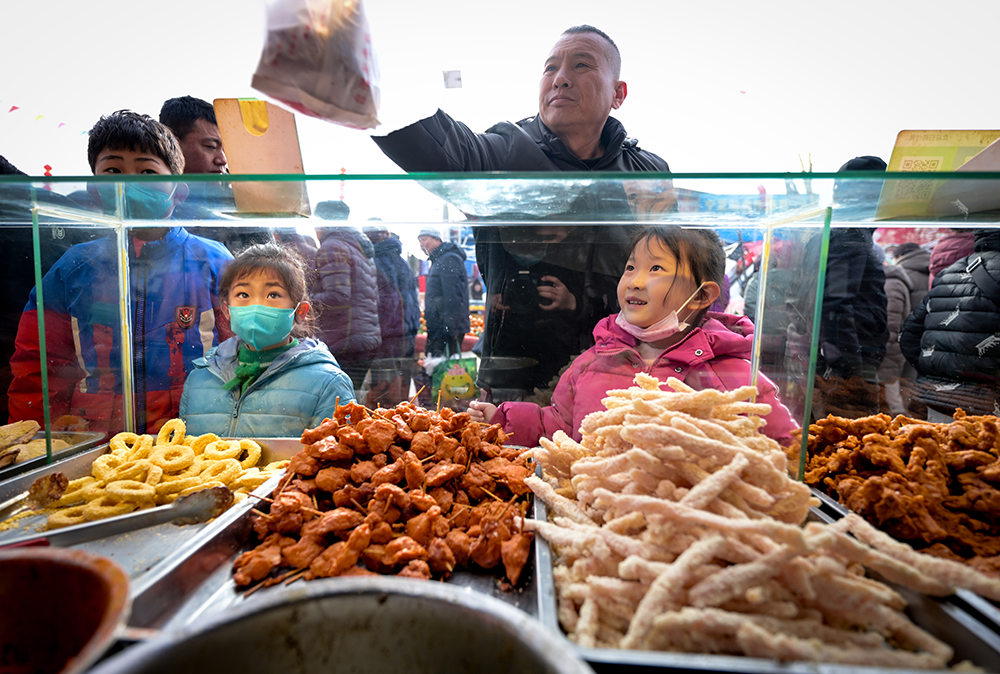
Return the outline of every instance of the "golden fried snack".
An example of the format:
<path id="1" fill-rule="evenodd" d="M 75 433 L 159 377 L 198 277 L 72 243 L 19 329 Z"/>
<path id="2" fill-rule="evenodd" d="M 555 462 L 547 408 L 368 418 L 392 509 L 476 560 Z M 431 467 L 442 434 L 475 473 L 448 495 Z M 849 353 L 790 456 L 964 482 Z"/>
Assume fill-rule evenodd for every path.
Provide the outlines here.
<path id="1" fill-rule="evenodd" d="M 805 481 L 823 489 L 850 509 L 895 538 L 927 553 L 954 561 L 962 561 L 984 573 L 1000 579 L 1000 520 L 994 514 L 1000 510 L 1000 420 L 995 416 L 970 416 L 958 409 L 951 423 L 931 423 L 899 416 L 893 419 L 882 414 L 853 420 L 830 416 L 809 426 Z"/>
<path id="2" fill-rule="evenodd" d="M 891 588 L 862 574 L 866 567 L 893 582 L 922 592 L 944 595 L 964 586 L 1000 599 L 1000 585 L 971 570 L 957 574 L 954 564 L 936 566 L 933 559 L 891 541 L 856 517 L 833 525 L 803 524 L 813 499 L 806 487 L 787 476 L 787 456 L 741 415 L 761 412 L 743 403 L 744 392 L 692 391 L 672 380 L 666 383 L 676 392 L 660 391 L 657 380 L 640 374 L 633 389 L 609 392 L 606 411 L 588 416 L 579 444 L 560 434 L 530 452 L 543 468 L 543 477 L 530 477 L 524 481 L 549 507 L 551 522 L 523 520 L 523 526 L 547 539 L 555 552 L 554 575 L 560 624 L 572 640 L 587 647 L 655 649 L 913 668 L 945 668 L 953 650 L 912 623 L 902 611 L 906 601 Z M 973 464 L 983 457 L 963 455 L 962 461 Z M 843 438 L 840 431 L 828 430 L 831 436 Z"/>
<path id="3" fill-rule="evenodd" d="M 229 485 L 233 490 L 246 494 L 276 475 L 287 466 L 287 461 L 272 462 L 262 469 L 256 466 L 262 455 L 261 445 L 251 440 L 221 440 L 214 434 L 186 436 L 184 423 L 177 418 L 165 423 L 157 436 L 119 433 L 109 441 L 109 452 L 93 460 L 90 476 L 71 481 L 62 497 L 53 504 L 47 526 L 52 528 L 119 515 L 138 509 L 170 503 L 179 496 L 212 486 Z"/>
<path id="4" fill-rule="evenodd" d="M 289 577 L 307 579 L 374 572 L 423 579 L 448 577 L 457 567 L 503 568 L 512 584 L 518 582 L 531 550 L 532 533 L 522 531 L 514 520 L 526 505 L 528 490 L 524 479 L 532 472 L 522 450 L 503 446 L 506 438 L 499 425 L 484 426 L 472 423 L 469 415 L 446 408 L 437 413 L 408 403 L 372 410 L 352 402 L 337 408 L 333 418 L 302 434 L 303 449 L 289 463 L 287 476 L 277 491 L 260 505 L 254 529 L 260 543 L 236 560 L 233 577 L 238 587 L 258 582 L 268 586 Z M 244 473 L 232 486 L 260 478 Z"/>

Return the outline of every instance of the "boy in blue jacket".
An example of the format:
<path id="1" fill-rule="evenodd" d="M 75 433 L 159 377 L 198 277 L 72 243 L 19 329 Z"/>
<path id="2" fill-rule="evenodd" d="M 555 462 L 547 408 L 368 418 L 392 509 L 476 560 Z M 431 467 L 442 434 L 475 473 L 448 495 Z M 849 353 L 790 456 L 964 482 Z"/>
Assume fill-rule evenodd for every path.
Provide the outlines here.
<path id="1" fill-rule="evenodd" d="M 181 227 L 131 227 L 126 251 L 119 251 L 116 238 L 104 238 L 74 246 L 55 263 L 42 279 L 50 413 L 52 421 L 66 414 L 86 420 L 90 429 L 114 433 L 123 430 L 120 294 L 118 283 L 119 259 L 128 256 L 132 320 L 132 368 L 137 432 L 156 433 L 165 421 L 178 416 L 184 382 L 194 360 L 202 356 L 230 332 L 218 296 L 219 277 L 232 256 L 221 244 L 190 234 Z M 89 132 L 88 158 L 94 175 L 144 174 L 175 175 L 183 173 L 184 161 L 178 142 L 170 131 L 150 117 L 124 110 L 102 117 Z M 13 380 L 9 390 L 10 418 L 43 420 L 37 293 L 33 288 L 20 322 L 11 364 Z M 187 185 L 174 182 L 155 183 L 93 184 L 88 189 L 109 215 L 118 213 L 119 196 L 127 220 L 168 220 L 187 194 Z"/>

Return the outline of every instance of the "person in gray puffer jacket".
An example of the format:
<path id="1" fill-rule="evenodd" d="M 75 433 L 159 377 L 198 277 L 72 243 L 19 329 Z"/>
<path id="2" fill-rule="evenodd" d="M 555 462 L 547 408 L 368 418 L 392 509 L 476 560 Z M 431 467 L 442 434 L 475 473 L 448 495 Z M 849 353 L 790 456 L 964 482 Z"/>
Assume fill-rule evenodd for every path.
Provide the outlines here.
<path id="1" fill-rule="evenodd" d="M 372 246 L 361 231 L 345 225 L 317 228 L 316 233 L 320 244 L 316 254 L 316 275 L 313 298 L 319 303 L 319 320 L 320 336 L 345 372 L 350 376 L 356 392 L 360 390 L 364 378 L 381 342 L 381 330 L 379 320 L 377 278 L 375 266 L 363 249 L 361 239 Z M 321 202 L 316 209 L 316 214 L 323 218 L 342 219 L 338 212 L 325 208 L 324 204 L 342 202 Z"/>
<path id="2" fill-rule="evenodd" d="M 901 245 L 896 249 L 893 264 L 884 265 L 889 337 L 885 356 L 878 372 L 878 379 L 883 391 L 882 411 L 893 415 L 910 413 L 903 399 L 901 388 L 916 378 L 916 371 L 904 358 L 899 345 L 899 334 L 904 322 L 927 293 L 930 253 L 915 243 L 909 242 Z"/>
<path id="3" fill-rule="evenodd" d="M 970 414 L 1000 414 L 1000 270 L 1000 229 L 977 229 L 975 233 L 975 248 L 972 254 L 955 262 L 935 277 L 932 288 L 905 322 L 900 337 L 901 352 L 918 372 L 918 394 L 928 407 L 928 420 L 938 420 L 951 416 L 958 407 Z"/>

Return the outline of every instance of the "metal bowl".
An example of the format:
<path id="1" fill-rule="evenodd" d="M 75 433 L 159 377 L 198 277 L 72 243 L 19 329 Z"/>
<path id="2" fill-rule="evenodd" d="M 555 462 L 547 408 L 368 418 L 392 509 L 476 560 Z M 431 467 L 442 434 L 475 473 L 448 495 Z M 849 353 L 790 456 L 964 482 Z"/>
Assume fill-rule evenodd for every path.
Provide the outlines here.
<path id="1" fill-rule="evenodd" d="M 24 548 L 0 551 L 0 651 L 3 655 L 0 671 L 20 671 L 38 674 L 78 674 L 93 664 L 114 642 L 124 627 L 130 608 L 128 576 L 111 560 L 79 550 L 51 548 Z"/>
<path id="2" fill-rule="evenodd" d="M 481 359 L 478 370 L 478 378 L 481 383 L 492 388 L 525 388 L 524 383 L 532 380 L 533 372 L 539 361 L 525 357 L 512 357 L 496 356 Z"/>
<path id="3" fill-rule="evenodd" d="M 441 583 L 394 578 L 363 578 L 321 579 L 290 586 L 268 596 L 252 598 L 229 615 L 215 615 L 181 630 L 129 648 L 100 664 L 91 674 L 259 673 L 304 674 L 338 672 L 382 672 L 488 674 L 503 672 L 592 673 L 590 668 L 572 649 L 568 641 L 524 613 L 495 598 L 467 589 Z"/>

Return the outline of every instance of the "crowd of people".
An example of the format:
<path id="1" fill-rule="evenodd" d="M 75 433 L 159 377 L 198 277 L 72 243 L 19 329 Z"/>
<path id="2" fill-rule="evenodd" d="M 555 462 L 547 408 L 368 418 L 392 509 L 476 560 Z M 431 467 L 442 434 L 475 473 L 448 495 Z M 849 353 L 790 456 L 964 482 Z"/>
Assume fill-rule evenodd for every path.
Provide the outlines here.
<path id="1" fill-rule="evenodd" d="M 9 358 L 8 417 L 41 420 L 46 396 L 54 429 L 84 419 L 94 431 L 124 428 L 123 388 L 130 379 L 135 393 L 134 426 L 149 433 L 179 415 L 197 432 L 252 436 L 297 435 L 364 391 L 366 404 L 392 405 L 409 396 L 415 358 L 461 354 L 470 325 L 466 252 L 436 228 L 422 228 L 415 240 L 430 262 L 422 304 L 426 343 L 416 349 L 421 313 L 418 282 L 397 235 L 376 218 L 358 227 L 341 199 L 315 205 L 310 232 L 299 226 L 276 230 L 224 224 L 218 215 L 236 207 L 226 181 L 185 183 L 182 173 L 225 175 L 227 162 L 212 104 L 186 95 L 164 102 L 158 120 L 125 109 L 102 117 L 89 134 L 88 157 L 94 176 L 149 174 L 165 176 L 156 183 L 97 182 L 71 196 L 45 195 L 73 206 L 164 225 L 131 227 L 125 252 L 112 237 L 47 242 L 41 261 L 44 278 L 0 310 Z M 485 215 L 469 211 L 485 305 L 485 329 L 474 351 L 483 358 L 478 383 L 485 394 L 468 407 L 476 420 L 500 422 L 523 443 L 561 429 L 576 434 L 582 416 L 596 408 L 608 387 L 624 387 L 637 371 L 676 377 L 697 388 L 731 388 L 748 382 L 756 303 L 764 302 L 759 394 L 774 407 L 765 431 L 784 442 L 801 417 L 789 380 L 806 381 L 796 370 L 811 362 L 811 331 L 802 309 L 810 298 L 789 296 L 795 280 L 774 269 L 765 297 L 757 300 L 752 282 L 744 291 L 747 315 L 724 314 L 730 289 L 722 243 L 712 231 L 643 223 L 678 207 L 669 180 L 655 188 L 639 180 L 606 181 L 554 199 L 546 216 L 521 212 L 518 202 Z M 832 229 L 822 297 L 814 414 L 950 414 L 956 386 L 992 414 L 998 376 L 1000 235 L 960 229 L 930 252 L 914 244 L 899 246 L 886 266 L 869 228 Z M 406 172 L 544 171 L 668 172 L 667 161 L 640 146 L 610 114 L 627 100 L 618 47 L 606 33 L 587 25 L 571 27 L 559 37 L 542 66 L 537 113 L 516 123 L 502 122 L 479 134 L 439 109 L 435 114 L 373 141 Z M 119 343 L 118 260 L 124 253 L 129 272 L 132 344 Z M 834 201 L 844 208 L 874 204 L 869 181 L 836 184 Z M 885 171 L 884 161 L 867 155 L 846 162 L 843 171 Z M 807 270 L 819 266 L 821 238 L 804 245 L 799 262 Z M 0 217 L 16 218 L 17 198 L 0 200 Z M 632 224 L 569 225 L 577 220 L 630 220 Z M 132 377 L 121 376 L 122 349 L 131 354 Z M 18 172 L 4 160 L 3 172 Z"/>

